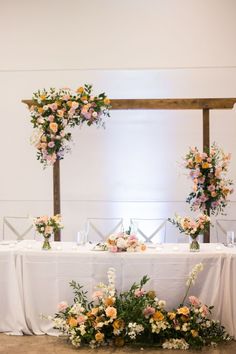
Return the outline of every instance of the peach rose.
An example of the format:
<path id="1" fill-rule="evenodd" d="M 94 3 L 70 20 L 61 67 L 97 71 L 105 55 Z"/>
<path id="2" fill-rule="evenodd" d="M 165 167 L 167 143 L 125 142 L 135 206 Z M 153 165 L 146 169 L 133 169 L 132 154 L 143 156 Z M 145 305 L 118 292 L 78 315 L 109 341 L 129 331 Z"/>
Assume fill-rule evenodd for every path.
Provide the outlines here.
<path id="1" fill-rule="evenodd" d="M 65 311 L 68 307 L 68 303 L 64 301 L 63 301 L 59 303 L 58 306 L 58 311 L 62 311 L 61 312 Z"/>
<path id="2" fill-rule="evenodd" d="M 106 307 L 113 305 L 115 301 L 115 299 L 110 297 L 109 297 L 105 299 L 104 302 L 105 306 L 108 306 Z"/>
<path id="3" fill-rule="evenodd" d="M 108 317 L 112 318 L 116 318 L 117 314 L 117 312 L 116 308 L 112 307 L 113 306 L 108 306 L 105 311 L 105 312 L 107 316 Z"/>
<path id="4" fill-rule="evenodd" d="M 113 328 L 116 330 L 123 330 L 125 326 L 125 324 L 124 320 L 120 319 L 116 319 L 113 324 Z"/>
<path id="5" fill-rule="evenodd" d="M 51 122 L 49 127 L 51 128 L 49 129 L 55 133 L 58 131 L 58 124 L 54 122 Z"/>
<path id="6" fill-rule="evenodd" d="M 77 321 L 74 317 L 70 317 L 68 320 L 68 323 L 70 327 L 76 327 L 77 325 Z"/>
<path id="7" fill-rule="evenodd" d="M 178 314 L 183 314 L 181 315 L 187 316 L 189 313 L 189 308 L 186 306 L 179 308 L 177 311 Z"/>
<path id="8" fill-rule="evenodd" d="M 168 312 L 168 316 L 170 319 L 171 320 L 175 319 L 176 315 L 174 312 Z"/>

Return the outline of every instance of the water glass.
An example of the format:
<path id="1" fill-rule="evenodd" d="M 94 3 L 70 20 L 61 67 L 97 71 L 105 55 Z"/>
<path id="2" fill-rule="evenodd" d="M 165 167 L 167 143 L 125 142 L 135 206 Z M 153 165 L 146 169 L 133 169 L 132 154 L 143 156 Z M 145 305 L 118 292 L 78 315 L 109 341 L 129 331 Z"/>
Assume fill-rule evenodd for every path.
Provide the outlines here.
<path id="1" fill-rule="evenodd" d="M 234 231 L 227 231 L 227 246 L 230 247 L 234 247 Z"/>
<path id="2" fill-rule="evenodd" d="M 87 233 L 83 230 L 79 231 L 77 233 L 77 245 L 85 245 L 87 241 Z"/>

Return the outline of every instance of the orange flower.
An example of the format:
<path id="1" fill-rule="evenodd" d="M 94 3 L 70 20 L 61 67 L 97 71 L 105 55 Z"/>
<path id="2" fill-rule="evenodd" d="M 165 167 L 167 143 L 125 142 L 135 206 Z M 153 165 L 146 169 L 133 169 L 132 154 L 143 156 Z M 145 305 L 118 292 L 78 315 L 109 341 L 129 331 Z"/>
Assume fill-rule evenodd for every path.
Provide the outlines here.
<path id="1" fill-rule="evenodd" d="M 39 106 L 38 111 L 40 114 L 44 112 L 42 111 L 44 111 L 42 107 L 40 107 Z"/>
<path id="2" fill-rule="evenodd" d="M 111 104 L 110 103 L 110 99 L 106 97 L 104 100 L 104 104 L 107 105 Z"/>
<path id="3" fill-rule="evenodd" d="M 177 313 L 182 315 L 187 316 L 189 313 L 189 308 L 186 306 L 182 307 L 177 310 Z"/>
<path id="4" fill-rule="evenodd" d="M 70 317 L 68 320 L 68 322 L 69 326 L 74 327 L 78 326 L 77 325 L 77 321 L 74 317 Z"/>
<path id="5" fill-rule="evenodd" d="M 104 334 L 100 332 L 97 332 L 95 336 L 95 340 L 98 342 L 102 342 L 104 339 Z"/>
<path id="6" fill-rule="evenodd" d="M 115 301 L 113 298 L 109 297 L 105 299 L 104 302 L 105 306 L 108 306 L 106 307 L 113 305 Z"/>
<path id="7" fill-rule="evenodd" d="M 51 128 L 49 129 L 55 133 L 58 131 L 58 124 L 54 122 L 51 122 L 49 127 Z"/>
<path id="8" fill-rule="evenodd" d="M 164 315 L 159 311 L 156 311 L 153 316 L 153 319 L 156 321 L 162 321 L 164 319 Z"/>
<path id="9" fill-rule="evenodd" d="M 204 162 L 202 165 L 202 168 L 205 169 L 212 167 L 211 166 L 208 162 Z"/>
<path id="10" fill-rule="evenodd" d="M 141 247 L 141 251 L 145 251 L 146 249 L 146 245 L 145 244 L 141 244 L 140 249 Z"/>
<path id="11" fill-rule="evenodd" d="M 42 101 L 46 99 L 46 95 L 40 95 L 40 98 Z"/>
<path id="12" fill-rule="evenodd" d="M 72 101 L 67 101 L 67 105 L 70 107 L 72 107 Z"/>
<path id="13" fill-rule="evenodd" d="M 96 307 L 91 310 L 91 314 L 95 316 L 97 315 L 99 309 Z"/>
<path id="14" fill-rule="evenodd" d="M 202 161 L 202 159 L 200 155 L 198 155 L 200 154 L 196 155 L 195 159 L 196 163 L 201 163 Z"/>
<path id="15" fill-rule="evenodd" d="M 87 96 L 85 95 L 81 97 L 82 102 L 83 101 L 87 101 Z"/>
<path id="16" fill-rule="evenodd" d="M 124 320 L 120 319 L 116 319 L 113 324 L 113 328 L 116 330 L 123 330 L 125 326 L 125 324 Z"/>

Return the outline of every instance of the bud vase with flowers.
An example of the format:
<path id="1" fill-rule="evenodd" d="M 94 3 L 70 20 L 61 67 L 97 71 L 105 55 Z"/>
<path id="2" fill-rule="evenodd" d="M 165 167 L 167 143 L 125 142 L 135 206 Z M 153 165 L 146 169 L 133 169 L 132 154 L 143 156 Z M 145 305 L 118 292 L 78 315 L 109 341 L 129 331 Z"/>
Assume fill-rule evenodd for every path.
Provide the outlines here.
<path id="1" fill-rule="evenodd" d="M 35 228 L 38 233 L 43 235 L 44 239 L 43 245 L 42 248 L 44 250 L 50 250 L 51 248 L 50 241 L 49 241 L 52 234 L 59 230 L 63 228 L 63 226 L 61 223 L 61 215 L 57 214 L 57 215 L 51 217 L 44 215 L 46 216 L 41 216 L 34 219 L 34 224 Z"/>

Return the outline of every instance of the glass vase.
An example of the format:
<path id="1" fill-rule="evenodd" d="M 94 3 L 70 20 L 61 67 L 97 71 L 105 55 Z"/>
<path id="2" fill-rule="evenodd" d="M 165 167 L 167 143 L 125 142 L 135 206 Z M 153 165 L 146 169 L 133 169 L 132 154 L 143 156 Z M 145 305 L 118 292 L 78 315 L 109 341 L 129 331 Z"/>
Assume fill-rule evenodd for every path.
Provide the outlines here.
<path id="1" fill-rule="evenodd" d="M 197 236 L 195 237 L 190 236 L 190 252 L 199 252 L 200 250 L 200 245 L 198 241 L 198 237 Z"/>
<path id="2" fill-rule="evenodd" d="M 51 246 L 49 240 L 51 236 L 51 235 L 47 236 L 44 236 L 44 241 L 42 246 L 42 250 L 50 250 L 51 248 Z"/>

